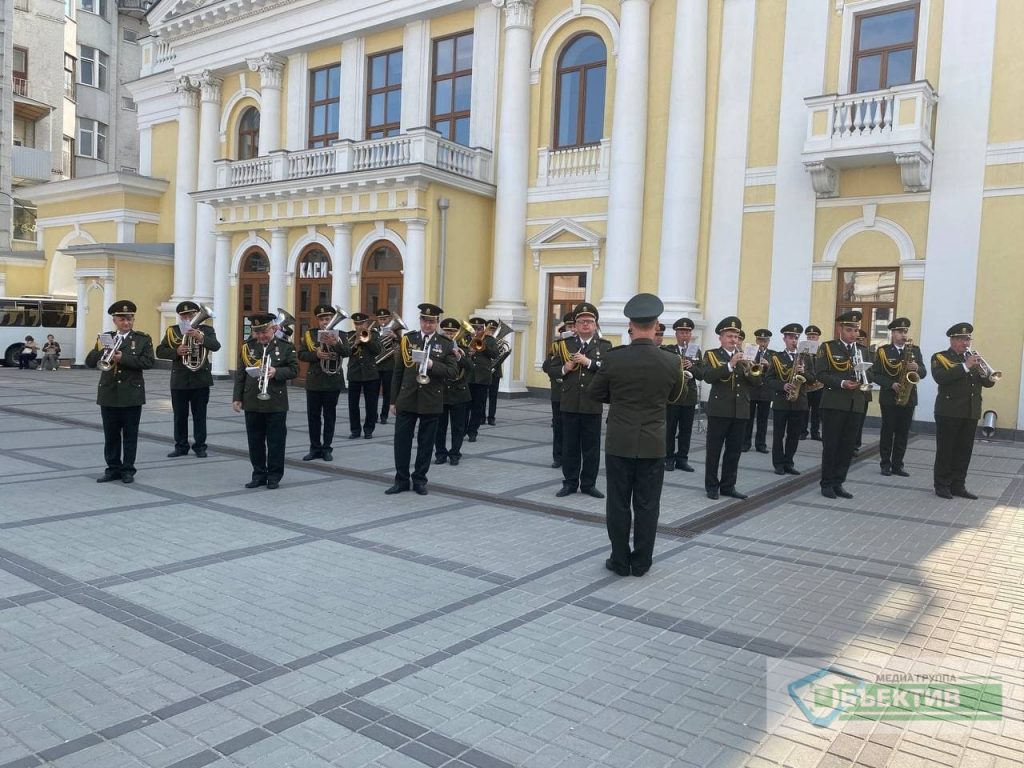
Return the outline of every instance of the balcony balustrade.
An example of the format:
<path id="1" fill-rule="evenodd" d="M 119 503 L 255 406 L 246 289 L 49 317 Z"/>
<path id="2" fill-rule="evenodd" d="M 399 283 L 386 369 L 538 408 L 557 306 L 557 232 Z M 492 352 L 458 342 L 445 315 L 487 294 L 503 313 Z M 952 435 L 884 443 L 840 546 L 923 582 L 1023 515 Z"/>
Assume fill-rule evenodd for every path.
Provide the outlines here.
<path id="1" fill-rule="evenodd" d="M 593 182 L 607 182 L 609 177 L 610 139 L 605 138 L 598 144 L 576 147 L 556 149 L 541 148 L 538 153 L 537 187 L 544 187 Z"/>

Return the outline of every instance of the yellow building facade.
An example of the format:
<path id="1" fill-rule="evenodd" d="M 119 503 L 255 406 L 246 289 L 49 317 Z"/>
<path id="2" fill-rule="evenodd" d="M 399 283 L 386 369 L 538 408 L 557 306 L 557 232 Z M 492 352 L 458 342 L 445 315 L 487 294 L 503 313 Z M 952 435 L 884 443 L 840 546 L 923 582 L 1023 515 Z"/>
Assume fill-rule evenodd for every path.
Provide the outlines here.
<path id="1" fill-rule="evenodd" d="M 1004 427 L 1024 429 L 1024 311 L 1014 289 L 1024 280 L 1024 122 L 1018 118 L 1024 98 L 1024 3 L 1002 0 L 502 0 L 491 3 L 387 0 L 339 3 L 161 0 L 149 11 L 142 77 L 130 86 L 138 103 L 142 153 L 139 176 L 113 175 L 44 185 L 34 193 L 45 269 L 5 265 L 8 291 L 77 293 L 85 307 L 82 340 L 103 328 L 99 287 L 139 303 L 141 327 L 157 334 L 185 297 L 213 303 L 226 351 L 214 357 L 215 373 L 231 369 L 247 311 L 284 307 L 307 325 L 314 305 L 326 300 L 350 312 L 386 306 L 414 322 L 418 302 L 434 301 L 461 319 L 476 314 L 503 320 L 516 331 L 502 386 L 509 393 L 548 386 L 540 364 L 561 313 L 585 298 L 600 307 L 602 332 L 618 340 L 624 333 L 623 303 L 636 291 L 657 292 L 666 302 L 665 322 L 692 316 L 707 347 L 719 318 L 737 313 L 749 329 L 815 322 L 829 335 L 837 312 L 859 307 L 874 343 L 886 343 L 888 321 L 906 315 L 925 354 L 946 348 L 944 330 L 958 320 L 973 321 L 978 348 L 1005 377 L 985 398 Z M 925 380 L 917 419 L 930 422 L 933 384 Z"/>

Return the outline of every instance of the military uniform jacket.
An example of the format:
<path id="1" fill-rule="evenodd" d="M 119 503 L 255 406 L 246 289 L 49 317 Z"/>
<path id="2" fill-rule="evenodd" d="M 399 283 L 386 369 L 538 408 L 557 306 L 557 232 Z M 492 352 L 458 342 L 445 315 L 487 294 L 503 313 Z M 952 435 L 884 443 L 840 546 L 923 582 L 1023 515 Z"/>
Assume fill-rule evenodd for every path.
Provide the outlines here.
<path id="1" fill-rule="evenodd" d="M 934 413 L 936 417 L 962 418 L 976 420 L 980 419 L 982 412 L 982 388 L 991 388 L 995 384 L 973 372 L 969 372 L 963 367 L 964 356 L 949 350 L 934 354 L 931 359 L 931 372 L 938 386 L 938 391 L 935 402 Z"/>
<path id="2" fill-rule="evenodd" d="M 871 374 L 872 380 L 880 385 L 880 392 L 879 401 L 882 406 L 895 406 L 897 394 L 892 389 L 892 385 L 898 382 L 899 371 L 906 347 L 902 353 L 892 344 L 886 344 L 879 348 L 876 352 Z M 927 376 L 927 372 L 923 363 L 923 358 L 919 346 L 910 346 L 912 357 L 918 366 L 917 374 L 923 381 Z M 918 396 L 917 387 L 913 386 L 911 390 L 910 398 L 906 407 L 913 408 L 918 404 Z"/>
<path id="3" fill-rule="evenodd" d="M 732 354 L 721 347 L 704 353 L 703 362 L 704 366 L 703 375 L 704 381 L 711 385 L 709 397 L 705 407 L 705 413 L 710 417 L 719 417 L 745 420 L 750 418 L 750 389 L 758 383 L 747 372 L 730 371 L 728 365 Z"/>
<path id="4" fill-rule="evenodd" d="M 192 371 L 184 365 L 183 358 L 177 354 L 177 347 L 182 343 L 182 335 L 178 325 L 169 326 L 156 349 L 156 357 L 172 361 L 170 384 L 170 390 L 190 390 L 213 386 L 212 365 L 209 353 L 219 350 L 221 345 L 212 326 L 203 324 L 197 328 L 203 333 L 203 346 L 207 351 L 207 357 L 203 366 L 198 371 Z"/>
<path id="5" fill-rule="evenodd" d="M 470 359 L 472 367 L 470 384 L 490 385 L 494 377 L 494 363 L 499 355 L 497 342 L 492 336 L 483 336 L 484 346 L 482 350 L 472 355 Z M 500 378 L 500 368 L 497 376 Z"/>
<path id="6" fill-rule="evenodd" d="M 610 404 L 605 442 L 606 454 L 627 458 L 656 459 L 665 457 L 665 412 L 668 400 L 678 394 L 682 379 L 678 359 L 662 353 L 651 339 L 638 339 L 629 345 L 617 347 L 606 353 L 601 367 L 593 378 L 589 394 L 597 402 Z"/>
<path id="7" fill-rule="evenodd" d="M 751 388 L 750 393 L 750 401 L 768 402 L 772 400 L 772 390 L 767 386 L 766 377 L 762 375 L 759 383 L 755 383 Z M 772 357 L 775 353 L 771 349 L 760 350 L 760 347 L 755 357 L 755 363 L 759 364 L 764 363 L 768 363 L 768 368 L 763 370 L 770 370 Z"/>
<path id="8" fill-rule="evenodd" d="M 694 379 L 687 381 L 685 393 L 677 402 L 669 402 L 667 407 L 694 407 L 698 401 L 698 390 L 696 382 L 704 379 L 704 368 L 698 349 L 698 358 L 689 370 Z M 662 345 L 660 349 L 674 356 L 677 364 L 685 352 L 685 348 L 681 349 L 677 344 Z"/>
<path id="9" fill-rule="evenodd" d="M 154 366 L 154 351 L 151 337 L 144 332 L 132 330 L 127 333 L 119 349 L 122 353 L 120 362 L 107 371 L 101 371 L 97 395 L 97 404 L 106 407 L 130 407 L 143 405 L 146 401 L 143 371 Z M 103 348 L 98 341 L 96 347 L 87 355 L 86 364 L 91 367 L 96 366 L 103 352 Z M 114 330 L 107 333 L 112 337 L 118 335 Z"/>
<path id="10" fill-rule="evenodd" d="M 792 401 L 787 400 L 784 385 L 788 382 L 793 366 L 799 355 L 784 350 L 772 353 L 769 366 L 765 375 L 764 385 L 772 394 L 772 409 L 778 411 L 807 411 L 809 407 L 807 395 L 807 386 L 815 382 L 812 360 L 809 356 L 805 356 L 803 377 L 807 380 L 801 385 L 800 394 L 796 400 Z"/>
<path id="11" fill-rule="evenodd" d="M 843 389 L 841 381 L 857 381 L 857 375 L 852 363 L 851 356 L 845 344 L 837 339 L 821 344 L 818 354 L 815 375 L 816 379 L 825 385 L 821 398 L 821 408 L 830 410 L 853 411 L 862 413 L 867 411 L 868 394 L 858 389 Z"/>
<path id="12" fill-rule="evenodd" d="M 548 355 L 542 367 L 544 371 L 548 375 L 550 384 L 550 398 L 552 402 L 560 402 L 563 380 L 561 370 L 561 359 L 559 355 L 558 348 L 559 339 L 550 343 L 549 348 Z M 558 361 L 556 365 L 554 361 Z"/>
<path id="13" fill-rule="evenodd" d="M 598 339 L 596 335 L 590 339 L 586 355 L 592 362 L 588 369 L 578 365 L 573 371 L 563 374 L 562 369 L 564 362 L 560 352 L 561 344 L 556 342 L 552 347 L 552 353 L 545 362 L 544 369 L 549 376 L 561 377 L 561 410 L 568 413 L 599 414 L 603 413 L 603 403 L 590 397 L 589 388 L 594 378 L 603 364 L 604 357 L 613 347 L 607 339 Z M 578 335 L 564 340 L 565 347 L 570 357 L 581 349 L 581 341 Z"/>
<path id="14" fill-rule="evenodd" d="M 431 336 L 429 346 L 432 366 L 427 372 L 429 383 L 421 385 L 417 381 L 418 365 L 414 364 L 407 368 L 401 348 L 395 361 L 391 394 L 393 404 L 398 410 L 425 415 L 438 414 L 443 412 L 445 380 L 458 376 L 458 368 L 453 351 L 453 342 L 441 333 L 436 333 Z M 405 335 L 408 351 L 423 349 L 423 334 L 417 330 Z"/>
<path id="15" fill-rule="evenodd" d="M 458 372 L 456 376 L 445 380 L 444 385 L 444 405 L 455 405 L 469 402 L 472 398 L 469 386 L 474 366 L 466 348 L 460 345 L 464 356 L 455 362 Z"/>
<path id="16" fill-rule="evenodd" d="M 375 329 L 371 329 L 369 342 L 362 344 L 351 343 L 351 353 L 348 366 L 348 377 L 350 382 L 363 382 L 379 380 L 378 368 L 375 362 L 376 357 L 381 353 L 382 347 L 379 334 Z M 350 340 L 355 336 L 349 335 Z"/>
<path id="17" fill-rule="evenodd" d="M 305 390 L 310 391 L 341 391 L 345 385 L 345 379 L 340 365 L 341 359 L 351 355 L 352 350 L 347 340 L 347 334 L 339 332 L 339 342 L 332 347 L 332 351 L 338 355 L 338 374 L 325 374 L 317 353 L 321 345 L 317 340 L 320 328 L 314 328 L 306 331 L 303 335 L 297 356 L 300 361 L 309 363 L 305 381 Z"/>
<path id="18" fill-rule="evenodd" d="M 242 401 L 243 410 L 258 413 L 274 413 L 288 410 L 287 381 L 298 376 L 297 356 L 291 343 L 274 337 L 269 344 L 268 355 L 276 371 L 268 386 L 269 400 L 259 400 L 257 396 L 259 392 L 259 378 L 247 375 L 246 366 L 259 366 L 263 355 L 263 345 L 254 339 L 247 340 L 240 349 L 239 362 L 235 375 L 232 401 Z"/>

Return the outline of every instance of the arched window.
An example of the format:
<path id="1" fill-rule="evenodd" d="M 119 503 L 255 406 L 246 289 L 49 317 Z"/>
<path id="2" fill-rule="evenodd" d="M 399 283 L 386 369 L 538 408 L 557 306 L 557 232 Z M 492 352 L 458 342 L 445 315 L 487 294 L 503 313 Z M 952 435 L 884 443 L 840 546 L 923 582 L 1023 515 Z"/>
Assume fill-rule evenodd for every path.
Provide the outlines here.
<path id="1" fill-rule="evenodd" d="M 602 139 L 604 130 L 605 91 L 607 64 L 607 54 L 604 42 L 597 34 L 585 33 L 572 38 L 565 46 L 558 59 L 555 100 L 555 149 L 599 143 Z"/>
<path id="2" fill-rule="evenodd" d="M 265 252 L 257 246 L 253 246 L 243 257 L 239 274 L 238 326 L 241 340 L 247 339 L 251 332 L 248 316 L 255 312 L 273 312 L 275 308 L 269 308 L 269 260 Z"/>
<path id="3" fill-rule="evenodd" d="M 238 160 L 245 160 L 257 157 L 260 125 L 260 113 L 256 108 L 250 106 L 243 111 L 238 126 Z"/>
<path id="4" fill-rule="evenodd" d="M 379 241 L 371 246 L 366 253 L 363 264 L 362 297 L 363 311 L 373 313 L 380 308 L 387 308 L 394 312 L 400 312 L 402 305 L 402 288 L 403 284 L 401 256 L 391 242 Z"/>

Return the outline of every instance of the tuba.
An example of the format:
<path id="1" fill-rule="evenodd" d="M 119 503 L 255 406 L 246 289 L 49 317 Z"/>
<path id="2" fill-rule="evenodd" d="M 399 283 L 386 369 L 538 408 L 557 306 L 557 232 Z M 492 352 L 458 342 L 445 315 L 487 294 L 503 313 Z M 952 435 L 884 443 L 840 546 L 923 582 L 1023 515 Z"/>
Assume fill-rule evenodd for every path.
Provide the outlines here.
<path id="1" fill-rule="evenodd" d="M 492 370 L 500 368 L 511 353 L 511 344 L 505 338 L 514 333 L 514 329 L 503 321 L 499 321 L 499 327 L 496 332 L 494 337 L 498 344 L 498 356 L 491 365 Z M 598 331 L 595 337 L 600 338 L 600 332 Z"/>
<path id="2" fill-rule="evenodd" d="M 374 361 L 377 366 L 382 365 L 388 361 L 393 355 L 395 348 L 395 339 L 399 331 L 407 331 L 408 327 L 399 315 L 395 314 L 389 322 L 379 328 L 380 340 L 382 347 L 382 351 L 377 356 Z"/>
<path id="3" fill-rule="evenodd" d="M 294 324 L 297 320 L 286 310 L 279 307 L 276 314 L 274 323 L 280 328 L 280 333 L 285 340 L 291 337 L 294 331 Z"/>
<path id="4" fill-rule="evenodd" d="M 912 340 L 908 338 L 905 343 L 902 357 L 899 366 L 896 378 L 898 386 L 896 398 L 896 405 L 901 406 L 906 406 L 909 402 L 914 388 L 920 380 L 920 376 L 915 372 L 907 370 L 909 363 L 914 362 Z"/>
<path id="5" fill-rule="evenodd" d="M 320 360 L 320 365 L 323 372 L 328 375 L 337 375 L 341 369 L 341 360 L 335 353 L 332 357 Z M 324 330 L 334 331 L 348 316 L 338 305 L 333 305 L 334 314 Z M 334 353 L 328 344 L 325 343 L 320 345 L 320 350 L 329 353 Z"/>
<path id="6" fill-rule="evenodd" d="M 190 322 L 185 334 L 183 334 L 183 342 L 187 347 L 187 353 L 182 359 L 183 365 L 189 370 L 195 372 L 204 367 L 208 358 L 208 351 L 205 347 L 203 341 L 196 339 L 186 332 L 190 330 L 196 330 L 207 320 L 215 317 L 211 307 L 200 304 L 200 310 Z"/>

